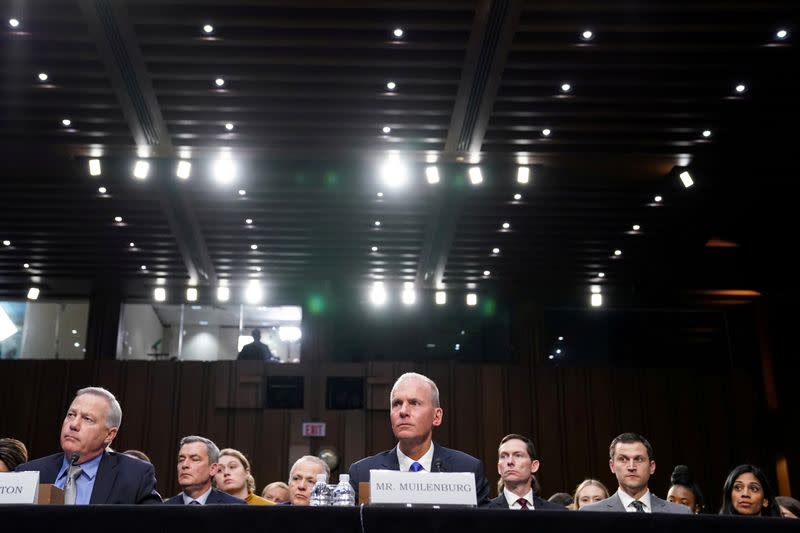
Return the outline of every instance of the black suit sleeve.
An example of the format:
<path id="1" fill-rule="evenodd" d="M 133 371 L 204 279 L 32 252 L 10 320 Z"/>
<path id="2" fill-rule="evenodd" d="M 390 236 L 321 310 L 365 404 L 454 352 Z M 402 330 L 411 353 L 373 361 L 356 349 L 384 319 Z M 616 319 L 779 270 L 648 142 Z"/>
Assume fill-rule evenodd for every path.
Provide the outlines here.
<path id="1" fill-rule="evenodd" d="M 136 497 L 136 504 L 162 504 L 162 499 L 156 489 L 156 479 L 154 473 L 154 468 L 152 464 L 146 464 L 146 468 L 140 479 L 140 482 Z"/>
<path id="2" fill-rule="evenodd" d="M 479 459 L 478 462 L 478 466 L 475 472 L 477 503 L 478 507 L 483 507 L 489 504 L 490 500 L 489 495 L 490 491 L 489 488 L 489 484 L 485 475 L 483 464 Z"/>

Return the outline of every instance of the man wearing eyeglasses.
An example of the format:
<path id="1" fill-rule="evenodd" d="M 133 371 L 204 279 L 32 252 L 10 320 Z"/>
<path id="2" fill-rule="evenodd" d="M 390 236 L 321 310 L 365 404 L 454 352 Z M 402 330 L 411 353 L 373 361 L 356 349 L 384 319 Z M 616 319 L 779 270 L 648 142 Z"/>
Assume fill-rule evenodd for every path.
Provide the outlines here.
<path id="1" fill-rule="evenodd" d="M 625 512 L 636 513 L 664 513 L 687 514 L 691 512 L 688 507 L 665 501 L 650 493 L 648 486 L 649 477 L 654 474 L 656 466 L 653 449 L 645 437 L 635 433 L 623 433 L 612 440 L 609 450 L 610 457 L 609 464 L 611 471 L 617 478 L 619 486 L 617 492 L 607 499 L 581 507 L 581 511 Z"/>

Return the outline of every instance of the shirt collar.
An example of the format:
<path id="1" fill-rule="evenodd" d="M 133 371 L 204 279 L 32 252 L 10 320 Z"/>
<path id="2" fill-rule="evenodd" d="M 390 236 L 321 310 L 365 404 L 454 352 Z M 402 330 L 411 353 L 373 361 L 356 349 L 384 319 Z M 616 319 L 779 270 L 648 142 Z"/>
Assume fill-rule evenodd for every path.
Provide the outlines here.
<path id="1" fill-rule="evenodd" d="M 85 476 L 91 480 L 95 478 L 101 461 L 105 453 L 104 452 L 92 459 L 83 463 L 76 463 L 76 465 L 81 467 L 82 471 L 81 476 Z M 65 454 L 63 459 L 61 468 L 56 478 L 57 481 L 66 476 L 69 466 L 69 457 Z"/>
<path id="2" fill-rule="evenodd" d="M 520 497 L 515 494 L 504 487 L 503 492 L 509 507 L 517 503 L 517 502 Z M 529 504 L 530 509 L 534 509 L 533 496 L 533 492 L 531 488 L 523 497 Z"/>
<path id="3" fill-rule="evenodd" d="M 411 464 L 415 461 L 403 453 L 400 448 L 399 443 L 396 449 L 397 449 L 397 454 L 399 465 L 399 470 L 402 472 L 406 472 L 410 470 Z M 417 462 L 423 467 L 426 472 L 431 472 L 431 467 L 434 449 L 434 445 L 432 441 L 428 450 Z"/>
<path id="4" fill-rule="evenodd" d="M 213 487 L 209 486 L 208 490 L 200 496 L 196 498 L 192 498 L 182 492 L 183 503 L 187 505 L 193 500 L 198 501 L 201 505 L 205 505 L 208 498 Z"/>
<path id="5" fill-rule="evenodd" d="M 623 491 L 618 489 L 617 494 L 622 504 L 623 508 L 627 511 L 631 504 L 635 499 Z M 652 512 L 650 493 L 648 489 L 643 496 L 638 499 L 644 506 L 645 512 Z"/>

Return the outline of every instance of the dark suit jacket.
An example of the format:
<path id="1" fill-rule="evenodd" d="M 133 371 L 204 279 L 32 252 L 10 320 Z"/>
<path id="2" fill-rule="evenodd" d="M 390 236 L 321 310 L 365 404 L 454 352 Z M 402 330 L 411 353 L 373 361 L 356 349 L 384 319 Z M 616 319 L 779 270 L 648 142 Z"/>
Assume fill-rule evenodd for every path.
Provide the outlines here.
<path id="1" fill-rule="evenodd" d="M 476 493 L 478 506 L 483 506 L 489 503 L 489 485 L 484 473 L 484 468 L 481 461 L 460 451 L 449 449 L 434 443 L 434 453 L 432 461 L 432 470 L 445 472 L 471 472 L 475 475 L 476 487 Z M 374 469 L 392 470 L 399 471 L 399 463 L 397 455 L 397 446 L 392 449 L 360 460 L 352 464 L 349 469 L 350 481 L 356 493 L 356 501 L 358 501 L 358 482 L 368 482 L 370 479 L 369 470 Z M 436 465 L 440 465 L 438 470 Z"/>
<path id="2" fill-rule="evenodd" d="M 567 511 L 566 507 L 543 499 L 534 494 L 532 498 L 534 507 L 534 510 L 544 510 Z M 503 492 L 495 498 L 489 501 L 487 508 L 511 509 Z"/>
<path id="3" fill-rule="evenodd" d="M 580 511 L 620 512 L 626 512 L 617 493 L 615 493 L 607 499 L 581 507 Z M 652 513 L 690 514 L 691 510 L 686 506 L 676 504 L 660 499 L 650 492 L 651 508 Z"/>
<path id="4" fill-rule="evenodd" d="M 226 493 L 213 488 L 212 489 L 206 501 L 206 505 L 217 504 L 247 504 L 244 500 L 230 495 Z M 164 501 L 164 504 L 175 505 L 185 505 L 182 496 L 183 492 L 169 499 Z"/>
<path id="5" fill-rule="evenodd" d="M 118 453 L 105 451 L 99 464 L 89 504 L 161 504 L 161 498 L 156 489 L 156 481 L 152 464 Z M 40 471 L 40 483 L 54 484 L 64 458 L 64 452 L 20 464 L 15 471 Z"/>

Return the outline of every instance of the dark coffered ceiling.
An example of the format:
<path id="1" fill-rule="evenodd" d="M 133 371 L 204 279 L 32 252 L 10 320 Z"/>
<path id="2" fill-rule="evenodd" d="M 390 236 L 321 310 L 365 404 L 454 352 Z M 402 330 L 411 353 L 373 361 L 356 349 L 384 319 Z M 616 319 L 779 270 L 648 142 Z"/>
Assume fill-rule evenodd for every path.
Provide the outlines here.
<path id="1" fill-rule="evenodd" d="M 203 300 L 223 281 L 238 288 L 254 278 L 271 287 L 340 286 L 355 291 L 381 279 L 393 290 L 410 281 L 419 289 L 532 290 L 550 300 L 586 303 L 590 285 L 600 285 L 609 303 L 646 302 L 650 296 L 699 289 L 769 289 L 772 282 L 761 265 L 763 254 L 788 237 L 764 234 L 784 222 L 776 213 L 790 213 L 789 197 L 774 188 L 790 180 L 799 64 L 795 45 L 798 4 L 793 1 L 426 1 L 357 1 L 2 0 L 0 148 L 3 159 L 0 208 L 0 266 L 0 297 L 23 298 L 29 286 L 40 286 L 43 298 L 87 295 L 96 278 L 122 280 L 127 298 L 150 298 L 159 278 L 170 288 L 170 299 L 179 301 L 190 279 L 197 282 Z M 381 170 L 390 156 L 399 158 L 407 172 L 407 184 L 395 188 L 384 183 Z M 214 164 L 222 157 L 237 167 L 229 184 L 214 180 Z M 151 162 L 146 180 L 132 177 L 137 156 Z M 190 179 L 177 179 L 175 168 L 181 158 L 192 163 Z M 426 182 L 426 168 L 435 165 L 441 179 L 436 185 Z M 677 175 L 688 169 L 696 184 L 685 190 Z M 473 186 L 468 171 L 478 165 L 484 182 Z M 88 160 L 100 159 L 102 175 L 90 176 Z M 530 168 L 528 184 L 517 182 L 518 166 Z"/>

